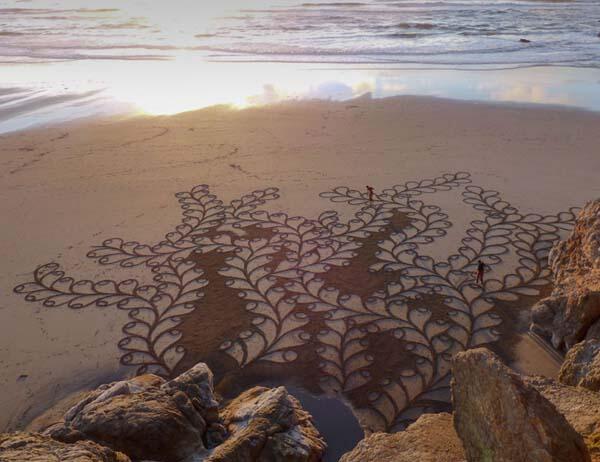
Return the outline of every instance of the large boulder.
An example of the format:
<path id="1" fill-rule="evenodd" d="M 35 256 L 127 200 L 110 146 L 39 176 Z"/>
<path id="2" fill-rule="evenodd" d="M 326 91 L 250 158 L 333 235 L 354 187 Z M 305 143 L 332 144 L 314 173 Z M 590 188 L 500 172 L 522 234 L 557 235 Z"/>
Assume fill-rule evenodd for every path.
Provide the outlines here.
<path id="1" fill-rule="evenodd" d="M 0 461 L 5 462 L 126 462 L 131 462 L 129 457 L 123 454 L 89 441 L 83 441 L 72 444 L 66 444 L 40 434 L 30 433 L 13 433 L 0 435 Z"/>
<path id="2" fill-rule="evenodd" d="M 576 431 L 582 435 L 589 449 L 594 461 L 600 461 L 600 393 L 593 392 L 583 388 L 568 386 L 551 379 L 542 377 L 526 377 L 525 381 L 536 389 L 545 398 L 553 404 L 560 413 L 564 415 L 567 420 Z"/>
<path id="3" fill-rule="evenodd" d="M 535 332 L 549 338 L 555 349 L 567 351 L 574 345 L 587 337 L 588 331 L 600 318 L 600 292 L 584 288 L 575 288 L 566 294 L 564 285 L 561 289 L 555 289 L 550 297 L 543 299 L 532 308 L 532 324 L 531 329 Z"/>
<path id="4" fill-rule="evenodd" d="M 87 395 L 67 411 L 62 421 L 48 428 L 39 438 L 44 441 L 54 441 L 59 448 L 71 448 L 74 454 L 81 447 L 100 448 L 108 458 L 102 459 L 71 459 L 81 462 L 105 461 L 110 462 L 127 462 L 131 459 L 159 462 L 272 462 L 280 461 L 301 462 L 319 462 L 327 446 L 312 423 L 312 418 L 283 387 L 272 389 L 258 387 L 251 389 L 221 408 L 214 395 L 212 373 L 205 364 L 200 363 L 169 382 L 150 374 L 102 386 Z M 28 458 L 6 460 L 36 460 Z M 40 461 L 55 460 L 41 457 Z"/>
<path id="5" fill-rule="evenodd" d="M 586 446 L 581 435 L 577 433 L 561 413 L 531 385 L 524 383 L 520 376 L 505 366 L 495 354 L 485 348 L 479 348 L 457 354 L 453 364 L 452 396 L 454 407 L 454 426 L 463 443 L 467 461 L 520 462 L 587 462 L 591 460 Z"/>
<path id="6" fill-rule="evenodd" d="M 600 198 L 586 205 L 578 217 L 573 231 L 568 239 L 555 245 L 549 257 L 549 261 L 554 277 L 554 289 L 550 297 L 544 299 L 533 307 L 531 330 L 550 338 L 555 348 L 568 350 L 577 343 L 593 335 L 600 335 Z"/>
<path id="7" fill-rule="evenodd" d="M 136 460 L 150 460 L 160 462 L 222 461 L 233 462 L 264 462 L 271 461 L 314 462 L 320 461 L 326 446 L 312 422 L 311 417 L 283 387 L 272 389 L 257 387 L 244 393 L 220 410 L 214 395 L 212 373 L 202 362 L 169 382 L 155 375 L 147 375 L 103 386 L 88 395 L 66 413 L 63 422 L 48 428 L 46 434 L 64 443 L 73 443 L 85 440 L 90 440 L 124 453 Z"/>
<path id="8" fill-rule="evenodd" d="M 326 446 L 313 424 L 310 414 L 303 410 L 297 400 L 282 387 L 272 389 L 261 387 L 255 387 L 240 395 L 226 406 L 220 414 L 223 422 L 230 436 L 224 443 L 214 449 L 206 462 L 269 462 L 273 461 L 300 462 L 315 462 L 320 461 Z"/>
<path id="9" fill-rule="evenodd" d="M 212 373 L 205 364 L 200 363 L 184 374 L 169 382 L 152 375 L 141 376 L 131 380 L 118 382 L 98 388 L 66 413 L 63 422 L 48 429 L 46 433 L 57 440 L 69 443 L 82 440 L 91 440 L 127 454 L 132 458 L 169 462 L 177 462 L 191 455 L 205 453 L 205 439 L 210 425 L 218 425 L 218 404 L 213 395 L 213 382 Z"/>
<path id="10" fill-rule="evenodd" d="M 578 284 L 587 286 L 596 285 L 598 281 L 596 272 L 600 270 L 600 198 L 586 204 L 577 217 L 574 228 L 569 238 L 557 244 L 549 256 L 549 263 L 557 281 L 561 284 Z"/>
<path id="11" fill-rule="evenodd" d="M 576 345 L 570 349 L 560 370 L 559 375 L 559 381 L 567 385 L 580 386 L 595 391 L 600 391 L 600 340 L 587 340 Z"/>
<path id="12" fill-rule="evenodd" d="M 462 444 L 453 427 L 452 415 L 445 413 L 439 414 L 426 414 L 421 417 L 404 431 L 395 434 L 375 433 L 362 440 L 352 451 L 343 455 L 339 462 L 461 462 L 465 460 L 465 456 Z"/>

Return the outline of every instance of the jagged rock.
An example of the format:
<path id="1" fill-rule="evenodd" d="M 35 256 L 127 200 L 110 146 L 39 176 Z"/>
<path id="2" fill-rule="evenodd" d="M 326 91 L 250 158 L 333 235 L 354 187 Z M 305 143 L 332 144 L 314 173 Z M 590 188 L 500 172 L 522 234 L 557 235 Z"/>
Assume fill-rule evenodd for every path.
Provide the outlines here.
<path id="1" fill-rule="evenodd" d="M 593 291 L 584 288 L 574 290 L 570 295 L 561 295 L 557 293 L 539 302 L 532 308 L 533 331 L 546 336 L 550 336 L 552 345 L 558 349 L 569 350 L 572 346 L 586 338 L 588 330 L 600 317 L 600 292 Z"/>
<path id="2" fill-rule="evenodd" d="M 554 380 L 542 377 L 526 377 L 525 381 L 538 390 L 541 395 L 553 404 L 560 413 L 564 415 L 567 420 L 577 432 L 583 436 L 592 456 L 594 461 L 600 461 L 600 393 L 593 392 L 583 388 L 568 386 L 560 383 Z"/>
<path id="3" fill-rule="evenodd" d="M 13 433 L 0 435 L 0 461 L 5 462 L 80 462 L 131 462 L 129 458 L 123 454 L 89 441 L 83 441 L 72 444 L 66 444 L 55 440 L 47 436 L 33 433 Z"/>
<path id="4" fill-rule="evenodd" d="M 594 391 L 600 391 L 600 341 L 596 340 L 587 340 L 576 345 L 570 349 L 561 368 L 559 375 L 559 381 L 567 385 L 584 387 Z"/>
<path id="5" fill-rule="evenodd" d="M 404 431 L 395 434 L 375 433 L 362 440 L 352 451 L 343 455 L 339 462 L 461 462 L 465 460 L 462 444 L 453 427 L 452 420 L 452 415 L 445 413 L 440 414 L 426 414 L 421 417 Z"/>
<path id="6" fill-rule="evenodd" d="M 218 404 L 213 395 L 213 380 L 212 373 L 205 364 L 201 363 L 168 383 L 156 376 L 148 375 L 103 386 L 93 392 L 67 412 L 63 422 L 48 429 L 47 434 L 58 440 L 68 443 L 88 439 L 122 452 L 136 459 L 148 459 L 167 462 L 178 461 L 193 454 L 199 454 L 205 451 L 203 438 L 208 427 L 216 424 Z"/>
<path id="7" fill-rule="evenodd" d="M 257 462 L 277 461 L 316 462 L 320 460 L 326 446 L 312 422 L 311 417 L 284 388 L 271 389 L 259 387 L 250 390 L 235 399 L 219 412 L 219 405 L 214 396 L 212 373 L 205 364 L 201 363 L 167 383 L 158 376 L 148 375 L 100 387 L 74 406 L 65 414 L 64 421 L 48 429 L 48 435 L 67 444 L 88 439 L 125 453 L 133 459 L 166 462 L 200 461 Z"/>
<path id="8" fill-rule="evenodd" d="M 168 382 L 163 385 L 163 389 L 174 395 L 178 392 L 182 392 L 192 399 L 195 406 L 208 421 L 215 421 L 218 417 L 218 408 L 219 404 L 214 397 L 213 380 L 213 374 L 206 364 L 200 363 L 194 367 Z"/>
<path id="9" fill-rule="evenodd" d="M 532 330 L 550 338 L 555 348 L 563 348 L 567 350 L 587 337 L 593 332 L 600 334 L 600 266 L 600 199 L 586 205 L 578 217 L 573 231 L 568 239 L 557 244 L 550 253 L 549 260 L 554 276 L 554 289 L 550 297 L 544 299 L 532 308 Z M 594 329 L 590 330 L 595 325 Z"/>
<path id="10" fill-rule="evenodd" d="M 598 320 L 588 329 L 586 337 L 586 340 L 600 340 L 600 320 Z"/>
<path id="11" fill-rule="evenodd" d="M 452 396 L 454 407 L 454 425 L 459 436 L 462 440 L 468 461 L 522 462 L 575 462 L 591 460 L 582 436 L 576 432 L 562 414 L 532 386 L 524 383 L 520 376 L 505 366 L 496 355 L 484 348 L 479 348 L 457 354 L 453 364 Z"/>
<path id="12" fill-rule="evenodd" d="M 140 392 L 153 387 L 159 387 L 166 382 L 160 377 L 150 374 L 137 377 L 127 381 L 121 381 L 108 384 L 102 385 L 95 390 L 91 392 L 83 399 L 76 404 L 67 411 L 64 417 L 66 421 L 71 421 L 87 405 L 93 402 L 102 402 L 119 395 L 126 395 Z"/>
<path id="13" fill-rule="evenodd" d="M 320 460 L 326 446 L 312 422 L 311 416 L 301 408 L 297 400 L 287 393 L 286 389 L 282 387 L 271 389 L 256 386 L 242 394 L 227 405 L 220 415 L 230 435 L 228 439 L 214 450 L 206 462 L 243 462 L 257 461 L 316 462 Z"/>

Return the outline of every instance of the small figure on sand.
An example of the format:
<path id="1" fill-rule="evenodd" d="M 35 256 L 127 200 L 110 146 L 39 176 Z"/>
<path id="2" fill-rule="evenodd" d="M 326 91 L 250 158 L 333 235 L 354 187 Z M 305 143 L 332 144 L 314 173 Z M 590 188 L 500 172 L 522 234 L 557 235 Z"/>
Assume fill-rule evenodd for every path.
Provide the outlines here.
<path id="1" fill-rule="evenodd" d="M 372 186 L 368 186 L 367 184 L 366 188 L 368 193 L 368 200 L 372 202 L 374 198 L 374 189 Z"/>
<path id="2" fill-rule="evenodd" d="M 480 260 L 479 259 L 477 266 L 476 284 L 477 283 L 483 285 L 483 279 L 486 265 Z"/>

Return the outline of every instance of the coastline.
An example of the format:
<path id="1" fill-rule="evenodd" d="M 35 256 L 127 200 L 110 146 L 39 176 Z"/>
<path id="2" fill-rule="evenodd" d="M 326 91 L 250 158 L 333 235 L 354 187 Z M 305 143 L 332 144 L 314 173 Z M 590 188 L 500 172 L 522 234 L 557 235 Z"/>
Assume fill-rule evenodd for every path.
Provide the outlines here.
<path id="1" fill-rule="evenodd" d="M 99 63 L 88 63 L 94 79 L 82 83 L 78 78 L 85 70 L 86 62 L 70 62 L 38 65 L 36 75 L 46 82 L 42 88 L 37 81 L 28 81 L 22 77 L 30 74 L 30 65 L 4 66 L 6 72 L 0 85 L 0 134 L 69 122 L 73 120 L 100 117 L 125 117 L 141 115 L 173 115 L 224 104 L 242 109 L 292 101 L 322 100 L 347 101 L 369 94 L 375 99 L 399 96 L 420 96 L 492 104 L 514 104 L 538 107 L 552 106 L 600 112 L 600 69 L 589 67 L 542 66 L 537 65 L 508 68 L 487 67 L 482 68 L 435 66 L 328 65 L 313 63 L 262 63 L 201 61 L 190 64 L 189 59 L 180 58 L 169 62 L 173 76 L 167 83 L 161 76 L 165 73 L 164 63 L 142 62 L 114 62 L 113 67 L 117 75 L 132 75 L 131 79 L 123 81 L 114 78 L 114 74 Z"/>
<path id="2" fill-rule="evenodd" d="M 402 96 L 382 99 L 361 98 L 348 101 L 295 101 L 238 110 L 216 107 L 170 116 L 147 116 L 117 121 L 108 118 L 72 122 L 2 135 L 2 183 L 0 211 L 5 220 L 1 239 L 11 245 L 3 250 L 0 313 L 3 378 L 0 427 L 15 427 L 37 416 L 41 399 L 50 406 L 49 397 L 40 394 L 50 387 L 56 400 L 77 389 L 107 376 L 132 375 L 119 364 L 121 328 L 127 321 L 126 312 L 92 307 L 81 310 L 42 307 L 40 303 L 28 303 L 12 289 L 30 280 L 36 266 L 57 261 L 70 276 L 94 280 L 140 278 L 137 271 L 100 267 L 85 257 L 90 248 L 115 237 L 142 242 L 158 242 L 181 219 L 174 194 L 206 182 L 225 202 L 261 187 L 278 187 L 282 197 L 268 209 L 312 218 L 333 206 L 319 197 L 319 193 L 343 184 L 358 189 L 372 183 L 378 190 L 408 181 L 435 177 L 446 172 L 469 172 L 474 182 L 499 193 L 510 203 L 529 213 L 557 213 L 600 196 L 597 180 L 600 113 L 564 108 L 466 102 L 437 98 Z M 436 196 L 434 202 L 449 214 L 452 226 L 432 252 L 442 257 L 459 244 L 475 212 L 465 208 L 458 193 Z M 351 211 L 342 205 L 340 212 L 347 215 Z"/>

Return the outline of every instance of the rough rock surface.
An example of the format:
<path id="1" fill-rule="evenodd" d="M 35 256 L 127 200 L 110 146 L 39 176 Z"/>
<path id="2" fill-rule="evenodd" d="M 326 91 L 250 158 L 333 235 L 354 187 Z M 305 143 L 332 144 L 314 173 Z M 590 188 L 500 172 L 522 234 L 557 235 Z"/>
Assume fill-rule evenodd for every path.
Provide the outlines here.
<path id="1" fill-rule="evenodd" d="M 453 365 L 452 395 L 454 407 L 454 424 L 457 432 L 462 440 L 468 461 L 518 462 L 523 461 L 535 462 L 540 461 L 568 462 L 591 461 L 589 453 L 581 435 L 576 432 L 562 414 L 532 386 L 524 383 L 520 376 L 505 366 L 496 355 L 483 347 L 456 354 Z"/>
<path id="2" fill-rule="evenodd" d="M 588 329 L 586 337 L 587 340 L 600 340 L 600 319 L 599 319 Z"/>
<path id="3" fill-rule="evenodd" d="M 453 427 L 452 415 L 445 413 L 440 414 L 426 414 L 422 416 L 413 424 L 408 427 L 405 431 L 393 434 L 377 433 L 371 435 L 363 440 L 350 452 L 341 457 L 340 462 L 461 462 L 465 460 L 465 456 L 462 444 Z"/>
<path id="4" fill-rule="evenodd" d="M 287 393 L 286 389 L 282 387 L 272 389 L 256 387 L 245 392 L 229 403 L 221 413 L 221 417 L 230 435 L 226 441 L 215 449 L 207 461 L 214 462 L 278 461 L 295 462 L 315 462 L 320 461 L 326 446 L 312 422 L 311 416 L 301 408 L 297 400 Z"/>
<path id="5" fill-rule="evenodd" d="M 568 352 L 559 374 L 559 381 L 567 385 L 580 386 L 595 391 L 600 391 L 600 340 L 587 340 L 576 345 L 572 348 Z"/>
<path id="6" fill-rule="evenodd" d="M 178 461 L 195 453 L 201 453 L 205 448 L 203 437 L 212 421 L 218 417 L 218 405 L 212 394 L 212 373 L 205 364 L 200 363 L 184 374 L 169 382 L 151 374 L 103 386 L 93 392 L 67 412 L 63 422 L 48 429 L 47 434 L 60 441 L 69 443 L 87 439 L 125 453 L 132 458 L 166 461 Z"/>
<path id="7" fill-rule="evenodd" d="M 600 335 L 600 198 L 586 205 L 578 217 L 573 231 L 568 239 L 555 245 L 549 257 L 549 262 L 554 275 L 554 289 L 551 296 L 540 301 L 532 310 L 532 330 L 543 335 L 550 337 L 555 348 L 563 348 L 567 350 L 577 343 L 593 335 Z"/>
<path id="8" fill-rule="evenodd" d="M 66 444 L 55 440 L 49 437 L 33 433 L 13 433 L 0 435 L 0 461 L 5 462 L 131 462 L 129 458 L 125 455 L 89 441 L 83 441 L 72 444 Z"/>
<path id="9" fill-rule="evenodd" d="M 524 379 L 528 384 L 536 388 L 542 396 L 552 403 L 560 413 L 564 415 L 567 420 L 577 432 L 583 436 L 592 456 L 594 461 L 600 461 L 600 393 L 593 392 L 582 388 L 569 386 L 560 383 L 551 379 L 540 377 L 528 377 Z"/>
<path id="10" fill-rule="evenodd" d="M 199 363 L 193 368 L 168 382 L 154 375 L 147 375 L 103 386 L 88 395 L 65 414 L 63 422 L 49 428 L 45 433 L 63 443 L 72 443 L 89 440 L 124 453 L 135 460 L 148 460 L 164 462 L 218 462 L 266 462 L 270 461 L 317 462 L 321 459 L 326 446 L 312 422 L 312 418 L 283 387 L 272 389 L 257 387 L 244 393 L 220 410 L 214 395 L 212 373 L 205 364 Z"/>

